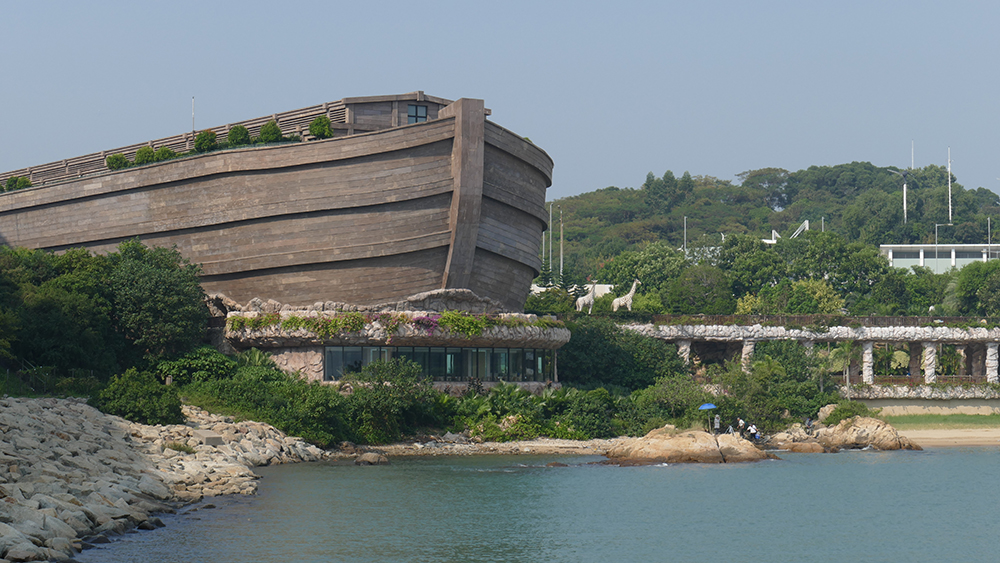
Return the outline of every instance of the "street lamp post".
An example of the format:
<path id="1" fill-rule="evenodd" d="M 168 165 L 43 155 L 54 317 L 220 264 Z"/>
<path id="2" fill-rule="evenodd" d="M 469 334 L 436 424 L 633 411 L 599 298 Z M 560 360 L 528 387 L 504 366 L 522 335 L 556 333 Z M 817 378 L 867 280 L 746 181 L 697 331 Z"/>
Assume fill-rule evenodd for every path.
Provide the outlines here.
<path id="1" fill-rule="evenodd" d="M 938 226 L 952 226 L 952 223 L 948 223 L 946 224 L 935 224 L 935 273 L 940 273 L 938 270 L 939 259 L 938 242 Z"/>

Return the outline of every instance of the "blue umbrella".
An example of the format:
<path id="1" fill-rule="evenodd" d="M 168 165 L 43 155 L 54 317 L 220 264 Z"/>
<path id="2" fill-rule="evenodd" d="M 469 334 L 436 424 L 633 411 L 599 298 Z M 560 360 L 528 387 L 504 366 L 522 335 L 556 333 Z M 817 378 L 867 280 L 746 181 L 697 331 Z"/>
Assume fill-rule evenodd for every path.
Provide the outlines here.
<path id="1" fill-rule="evenodd" d="M 701 405 L 698 409 L 699 410 L 706 410 L 713 409 L 717 408 L 717 406 L 711 403 L 706 403 Z"/>

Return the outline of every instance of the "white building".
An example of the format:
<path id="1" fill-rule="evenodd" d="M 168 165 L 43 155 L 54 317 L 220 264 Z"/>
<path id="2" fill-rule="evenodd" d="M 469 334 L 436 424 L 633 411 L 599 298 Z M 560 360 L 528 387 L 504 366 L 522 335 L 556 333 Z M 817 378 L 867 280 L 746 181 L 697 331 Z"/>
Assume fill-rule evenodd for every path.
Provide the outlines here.
<path id="1" fill-rule="evenodd" d="M 915 244 L 881 245 L 880 252 L 887 257 L 891 266 L 898 268 L 909 269 L 913 266 L 920 266 L 929 268 L 936 273 L 943 273 L 954 267 L 959 269 L 973 262 L 980 261 L 985 262 L 1000 257 L 1000 245 L 996 248 L 988 244 Z"/>

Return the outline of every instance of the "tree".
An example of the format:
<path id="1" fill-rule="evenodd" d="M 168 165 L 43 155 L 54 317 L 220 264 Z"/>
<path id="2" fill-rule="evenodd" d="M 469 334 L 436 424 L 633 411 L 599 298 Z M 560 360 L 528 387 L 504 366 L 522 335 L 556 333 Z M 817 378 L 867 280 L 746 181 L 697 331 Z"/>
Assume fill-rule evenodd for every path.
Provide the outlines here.
<path id="1" fill-rule="evenodd" d="M 698 265 L 686 268 L 671 285 L 670 289 L 664 301 L 668 304 L 671 312 L 685 314 L 725 315 L 733 312 L 735 305 L 730 282 L 725 272 L 716 267 L 705 265 Z"/>
<path id="2" fill-rule="evenodd" d="M 208 319 L 208 313 L 199 279 L 200 268 L 185 261 L 176 249 L 148 248 L 136 239 L 120 243 L 117 251 L 108 256 L 112 266 L 109 285 L 113 299 L 114 320 L 118 329 L 144 358 L 153 360 L 185 353 L 201 341 Z"/>
<path id="3" fill-rule="evenodd" d="M 997 306 L 1000 302 L 997 293 L 1000 289 L 1000 261 L 990 261 L 988 262 L 974 262 L 962 268 L 957 274 L 956 297 L 958 298 L 959 314 L 968 315 L 994 315 L 1000 312 Z"/>
<path id="4" fill-rule="evenodd" d="M 4 186 L 4 191 L 10 192 L 11 191 L 27 188 L 32 186 L 29 178 L 20 176 L 10 176 L 7 180 Z"/>
<path id="5" fill-rule="evenodd" d="M 282 134 L 280 128 L 275 120 L 272 119 L 261 127 L 259 136 L 258 138 L 260 143 L 271 143 L 280 142 L 282 139 Z"/>
<path id="6" fill-rule="evenodd" d="M 739 298 L 747 293 L 757 293 L 762 287 L 775 285 L 787 276 L 787 266 L 774 249 L 764 243 L 758 238 L 748 235 L 734 235 L 726 238 L 721 251 L 719 263 L 721 268 L 727 271 L 731 281 L 734 294 Z"/>
<path id="7" fill-rule="evenodd" d="M 133 162 L 137 165 L 142 165 L 151 163 L 155 161 L 155 152 L 153 148 L 149 146 L 145 146 L 138 149 Z"/>
<path id="8" fill-rule="evenodd" d="M 106 161 L 106 166 L 113 171 L 124 169 L 130 167 L 131 163 L 123 154 L 118 153 L 107 156 Z"/>
<path id="9" fill-rule="evenodd" d="M 564 380 L 574 385 L 585 387 L 610 386 L 622 387 L 632 391 L 649 386 L 660 376 L 687 372 L 673 346 L 659 340 L 645 337 L 623 329 L 610 320 L 596 317 L 585 317 L 575 322 L 566 324 L 573 334 L 569 343 L 560 350 L 560 374 L 566 374 Z"/>
<path id="10" fill-rule="evenodd" d="M 763 192 L 764 204 L 775 211 L 780 211 L 792 201 L 788 192 L 788 183 L 789 171 L 779 168 L 765 168 L 763 169 L 746 171 L 736 175 L 741 181 L 742 187 L 757 190 Z"/>
<path id="11" fill-rule="evenodd" d="M 154 161 L 159 162 L 169 160 L 175 158 L 177 153 L 168 147 L 161 147 L 155 150 L 154 157 Z"/>
<path id="12" fill-rule="evenodd" d="M 227 141 L 229 146 L 233 147 L 245 145 L 249 145 L 251 141 L 248 129 L 242 125 L 235 125 L 227 132 Z"/>
<path id="13" fill-rule="evenodd" d="M 217 137 L 215 131 L 205 130 L 202 131 L 196 136 L 194 145 L 197 152 L 207 152 L 213 150 L 217 147 Z"/>
<path id="14" fill-rule="evenodd" d="M 671 283 L 683 270 L 686 264 L 683 254 L 674 249 L 665 242 L 654 242 L 638 251 L 623 252 L 605 264 L 595 277 L 602 283 L 612 284 L 617 288 L 628 288 L 634 279 L 640 279 L 645 293 L 663 294 L 667 292 Z"/>
<path id="15" fill-rule="evenodd" d="M 326 115 L 317 117 L 309 124 L 309 134 L 319 139 L 324 139 L 333 137 L 334 135 L 330 119 Z"/>
<path id="16" fill-rule="evenodd" d="M 552 287 L 537 294 L 533 293 L 529 294 L 524 306 L 525 313 L 540 314 L 553 314 L 557 315 L 570 313 L 574 310 L 576 298 L 564 289 L 557 287 Z"/>

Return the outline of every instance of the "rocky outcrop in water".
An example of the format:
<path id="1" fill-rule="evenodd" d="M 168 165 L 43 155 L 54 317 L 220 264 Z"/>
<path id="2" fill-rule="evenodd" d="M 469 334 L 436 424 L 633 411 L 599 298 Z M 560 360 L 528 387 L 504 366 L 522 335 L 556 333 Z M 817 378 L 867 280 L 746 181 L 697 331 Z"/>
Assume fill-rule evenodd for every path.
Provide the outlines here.
<path id="1" fill-rule="evenodd" d="M 670 426 L 652 430 L 644 437 L 627 440 L 609 449 L 606 455 L 613 463 L 621 465 L 664 463 L 726 463 L 756 461 L 773 458 L 773 456 L 755 447 L 752 443 L 733 434 L 724 434 L 716 436 L 702 431 L 679 432 Z"/>
<path id="2" fill-rule="evenodd" d="M 800 424 L 795 424 L 785 431 L 771 436 L 770 444 L 777 449 L 804 453 L 813 453 L 834 452 L 845 449 L 908 450 L 922 450 L 920 446 L 912 443 L 904 436 L 899 435 L 895 428 L 882 420 L 866 417 L 854 417 L 844 420 L 834 426 L 819 425 L 810 433 L 805 431 Z"/>
<path id="3" fill-rule="evenodd" d="M 0 556 L 8 561 L 67 560 L 89 542 L 136 527 L 151 528 L 161 524 L 153 514 L 173 511 L 176 506 L 206 497 L 224 494 L 249 494 L 256 491 L 257 484 L 251 466 L 322 459 L 329 454 L 298 439 L 289 437 L 268 425 L 250 422 L 237 423 L 191 407 L 184 407 L 187 425 L 147 426 L 104 414 L 78 400 L 6 398 L 0 401 Z"/>
<path id="4" fill-rule="evenodd" d="M 874 418 L 858 416 L 843 420 L 835 426 L 824 427 L 815 431 L 816 441 L 827 448 L 850 449 L 860 449 L 869 447 L 879 450 L 922 450 L 920 446 L 913 444 L 904 436 L 899 435 L 895 428 L 884 421 Z"/>

